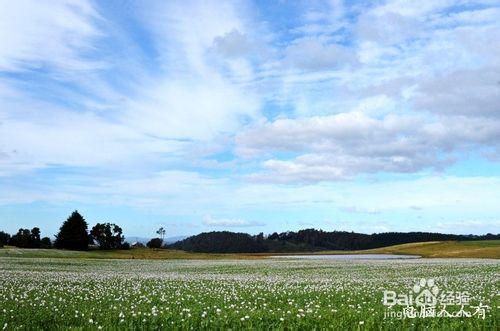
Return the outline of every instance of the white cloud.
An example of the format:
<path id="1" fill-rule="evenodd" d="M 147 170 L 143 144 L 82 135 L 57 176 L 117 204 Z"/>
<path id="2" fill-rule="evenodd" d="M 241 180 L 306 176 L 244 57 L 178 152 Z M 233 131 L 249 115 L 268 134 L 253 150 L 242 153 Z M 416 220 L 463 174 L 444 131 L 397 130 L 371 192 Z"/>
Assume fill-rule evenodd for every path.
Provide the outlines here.
<path id="1" fill-rule="evenodd" d="M 105 70 L 122 68 L 123 60 L 119 58 L 103 67 L 97 66 L 88 52 L 98 50 L 97 39 L 119 36 L 123 40 L 127 40 L 123 30 L 106 30 L 98 25 L 106 20 L 100 16 L 95 4 L 84 1 L 71 1 L 42 5 L 22 1 L 15 4 L 6 4 L 0 15 L 7 15 L 1 22 L 6 44 L 0 47 L 0 70 L 6 71 L 46 69 L 46 74 L 38 74 L 32 90 L 30 81 L 20 82 L 14 78 L 1 80 L 0 86 L 0 154 L 2 159 L 0 174 L 5 176 L 23 171 L 56 166 L 111 168 L 157 167 L 167 159 L 180 158 L 182 148 L 193 151 L 192 145 L 198 143 L 209 145 L 211 140 L 239 129 L 241 123 L 259 115 L 260 99 L 250 91 L 243 90 L 216 68 L 212 67 L 206 53 L 212 46 L 215 38 L 242 26 L 232 5 L 212 3 L 213 8 L 203 2 L 193 2 L 191 9 L 173 3 L 154 8 L 144 5 L 138 13 L 143 13 L 145 21 L 153 16 L 156 20 L 149 22 L 163 64 L 154 75 L 147 70 L 132 43 L 128 43 L 130 59 L 125 63 L 137 66 L 128 68 L 122 80 L 135 79 L 124 89 L 110 82 Z M 40 91 L 40 85 L 48 85 L 49 96 Z M 225 20 L 218 21 L 212 13 L 224 14 Z M 62 76 L 66 80 L 63 86 L 56 83 Z M 113 29 L 114 25 L 108 22 L 107 29 Z M 98 74 L 94 69 L 103 69 Z M 227 13 L 231 8 L 233 15 Z"/>
<path id="2" fill-rule="evenodd" d="M 500 67 L 486 67 L 479 70 L 461 70 L 430 78 L 422 81 L 416 90 L 413 99 L 416 106 L 420 109 L 424 109 L 443 114 L 452 114 L 450 115 L 462 114 L 475 117 L 478 116 L 489 116 L 500 117 Z"/>
<path id="3" fill-rule="evenodd" d="M 357 30 L 360 38 L 364 40 L 391 45 L 389 44 L 404 43 L 409 38 L 415 37 L 422 33 L 420 29 L 417 28 L 420 22 L 416 17 L 406 16 L 391 11 L 380 13 L 379 9 L 375 11 L 363 14 L 358 19 Z"/>
<path id="4" fill-rule="evenodd" d="M 411 4 L 399 1 L 389 1 L 362 11 L 354 24 L 346 28 L 355 34 L 354 43 L 345 50 L 356 53 L 360 61 L 349 68 L 336 67 L 333 53 L 324 50 L 332 45 L 333 35 L 317 35 L 317 31 L 302 31 L 302 35 L 290 43 L 288 50 L 305 41 L 312 44 L 296 57 L 301 61 L 321 66 L 317 74 L 283 75 L 282 90 L 275 94 L 296 110 L 294 115 L 251 125 L 236 137 L 238 154 L 262 161 L 262 171 L 250 175 L 251 179 L 284 183 L 310 183 L 352 178 L 360 174 L 384 172 L 393 173 L 413 173 L 428 169 L 441 171 L 470 153 L 486 155 L 494 160 L 500 151 L 499 129 L 500 87 L 498 80 L 500 49 L 494 39 L 500 27 L 497 20 L 491 19 L 499 8 L 493 8 L 491 3 L 483 3 L 484 8 L 460 7 L 455 1 L 440 1 L 422 4 Z M 321 22 L 322 16 L 313 11 L 309 20 Z M 325 58 L 334 60 L 325 67 L 321 67 Z M 345 8 L 338 20 L 344 23 Z M 329 56 L 317 58 L 317 54 L 329 54 Z"/>
<path id="5" fill-rule="evenodd" d="M 43 102 L 38 102 L 23 95 L 15 103 L 3 98 L 0 103 L 0 150 L 2 154 L 0 166 L 0 176 L 9 176 L 20 172 L 56 166 L 87 167 L 94 167 L 106 169 L 121 168 L 137 163 L 138 157 L 144 163 L 157 159 L 160 154 L 177 152 L 184 144 L 176 141 L 160 140 L 150 137 L 130 128 L 108 120 L 91 112 L 75 112 Z"/>
<path id="6" fill-rule="evenodd" d="M 237 57 L 243 57 L 249 55 L 250 52 L 254 51 L 254 46 L 247 36 L 243 34 L 236 29 L 234 29 L 222 36 L 218 36 L 214 38 L 213 45 L 214 50 L 219 53 L 225 56 L 230 58 Z"/>
<path id="7" fill-rule="evenodd" d="M 252 221 L 248 221 L 241 219 L 228 219 L 226 218 L 216 219 L 209 215 L 206 215 L 203 220 L 203 224 L 207 226 L 214 227 L 247 227 L 262 226 L 266 224 Z"/>
<path id="8" fill-rule="evenodd" d="M 285 50 L 285 54 L 284 63 L 294 68 L 305 70 L 327 70 L 342 66 L 351 65 L 357 63 L 356 55 L 352 50 L 344 46 L 337 44 L 325 44 L 320 41 L 321 40 L 308 38 L 309 39 L 303 39 L 289 46 Z"/>
<path id="9" fill-rule="evenodd" d="M 252 70 L 243 62 L 231 62 L 233 71 L 228 73 L 225 67 L 217 65 L 211 56 L 214 44 L 224 48 L 226 54 L 233 43 L 244 42 L 245 21 L 240 17 L 235 3 L 191 1 L 189 5 L 171 2 L 158 4 L 149 8 L 141 8 L 140 12 L 144 23 L 151 31 L 158 51 L 161 64 L 160 74 L 144 80 L 134 99 L 124 105 L 125 109 L 123 122 L 146 134 L 166 138 L 202 140 L 206 141 L 215 138 L 222 133 L 233 132 L 239 129 L 242 123 L 258 116 L 261 104 L 260 97 L 251 90 L 245 89 L 237 83 L 243 76 L 250 81 L 253 75 Z"/>
<path id="10" fill-rule="evenodd" d="M 164 138 L 207 140 L 214 138 L 220 133 L 236 131 L 240 126 L 242 117 L 252 118 L 258 115 L 259 103 L 257 98 L 240 90 L 224 81 L 221 77 L 215 74 L 196 80 L 170 80 L 160 81 L 157 86 L 152 86 L 144 91 L 143 95 L 130 103 L 123 121 L 141 132 Z"/>
<path id="11" fill-rule="evenodd" d="M 0 5 L 0 51 L 0 71 L 17 71 L 40 68 L 48 66 L 60 71 L 85 70 L 98 68 L 102 65 L 97 61 L 91 61 L 83 58 L 82 52 L 89 49 L 92 41 L 101 36 L 99 30 L 95 28 L 93 22 L 101 18 L 89 1 L 83 0 L 72 0 L 44 2 L 25 0 L 17 1 L 2 1 Z"/>
<path id="12" fill-rule="evenodd" d="M 264 180 L 311 182 L 348 178 L 359 173 L 374 172 L 413 172 L 428 167 L 440 167 L 443 160 L 438 157 L 437 153 L 442 147 L 443 141 L 437 139 L 429 140 L 432 136 L 431 130 L 422 119 L 415 117 L 407 117 L 387 116 L 381 120 L 370 117 L 361 113 L 342 113 L 342 114 L 293 120 L 289 119 L 278 120 L 247 131 L 239 135 L 237 139 L 240 153 L 247 156 L 283 151 L 304 153 L 292 160 L 282 160 L 270 159 L 262 165 L 272 172 L 268 175 L 264 175 Z"/>
<path id="13" fill-rule="evenodd" d="M 33 1 L 2 2 L 0 13 L 0 72 L 5 73 L 0 80 L 0 202 L 77 201 L 129 206 L 178 215 L 210 215 L 215 208 L 223 215 L 235 215 L 234 219 L 221 219 L 227 224 L 246 224 L 244 213 L 256 209 L 283 212 L 282 206 L 314 212 L 318 206 L 333 212 L 369 213 L 376 210 L 385 213 L 404 210 L 425 213 L 431 210 L 452 214 L 454 210 L 498 213 L 497 177 L 465 178 L 446 177 L 446 166 L 469 156 L 486 155 L 491 161 L 500 159 L 499 75 L 500 61 L 498 3 L 478 2 L 472 5 L 454 1 L 429 1 L 425 2 L 389 1 L 362 6 L 340 1 L 299 4 L 301 15 L 284 17 L 290 23 L 285 30 L 260 5 L 241 2 L 206 1 L 130 3 L 126 15 L 119 10 L 109 16 L 109 8 L 96 2 L 72 0 L 44 3 Z M 356 184 L 359 176 L 383 172 L 393 174 L 398 181 Z M 440 171 L 445 177 L 406 179 L 400 174 L 418 173 L 429 169 Z M 122 19 L 133 24 L 122 26 Z"/>
<path id="14" fill-rule="evenodd" d="M 140 6 L 139 11 L 144 25 L 150 29 L 154 38 L 164 68 L 173 69 L 173 74 L 182 73 L 186 75 L 194 74 L 200 76 L 212 70 L 210 63 L 206 62 L 205 53 L 213 46 L 214 42 L 236 30 L 243 34 L 246 32 L 244 19 L 237 10 L 238 6 L 243 7 L 243 3 L 193 1 L 184 2 L 162 2 L 149 6 Z"/>
<path id="15" fill-rule="evenodd" d="M 368 210 L 362 209 L 358 207 L 354 206 L 346 206 L 338 208 L 343 212 L 348 213 L 363 214 L 376 215 L 381 213 L 380 210 L 372 209 L 371 211 L 370 209 Z"/>
<path id="16" fill-rule="evenodd" d="M 292 120 L 288 119 L 279 120 L 250 129 L 237 137 L 239 153 L 246 156 L 271 155 L 275 152 L 292 152 L 301 154 L 291 160 L 267 159 L 262 166 L 271 172 L 250 176 L 255 179 L 282 182 L 313 182 L 344 179 L 363 173 L 389 172 L 404 173 L 417 172 L 427 168 L 440 169 L 455 161 L 455 152 L 480 151 L 491 147 L 498 152 L 500 144 L 500 121 L 480 118 L 457 117 L 447 118 L 445 123 L 429 121 L 422 117 L 388 115 L 380 119 L 370 117 L 362 113 L 344 113 L 336 115 Z"/>

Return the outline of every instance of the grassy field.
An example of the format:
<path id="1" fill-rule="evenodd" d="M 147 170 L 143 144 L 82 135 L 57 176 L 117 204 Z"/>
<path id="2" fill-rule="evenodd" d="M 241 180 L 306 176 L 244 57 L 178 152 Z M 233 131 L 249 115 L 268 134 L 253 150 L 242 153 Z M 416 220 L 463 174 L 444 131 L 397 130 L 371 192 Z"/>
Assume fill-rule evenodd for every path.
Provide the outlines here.
<path id="1" fill-rule="evenodd" d="M 84 252 L 62 250 L 50 249 L 25 249 L 13 247 L 6 247 L 0 250 L 0 257 L 38 258 L 65 258 L 80 259 L 84 258 L 91 259 L 146 259 L 150 260 L 179 259 L 225 259 L 248 258 L 252 258 L 251 256 L 247 256 L 240 254 L 216 254 L 192 253 L 176 250 L 159 249 L 137 248 L 129 250 L 117 250 L 107 251 L 95 250 Z"/>
<path id="2" fill-rule="evenodd" d="M 13 247 L 7 247 L 0 250 L 0 257 L 55 258 L 80 258 L 103 259 L 257 259 L 280 254 L 215 254 L 193 253 L 175 250 L 153 249 L 141 248 L 128 250 L 112 251 L 99 251 L 79 252 L 50 249 L 21 249 Z M 491 240 L 489 241 L 468 241 L 458 242 L 454 241 L 415 243 L 391 246 L 369 250 L 355 251 L 327 251 L 303 254 L 398 254 L 417 255 L 430 258 L 493 258 L 500 259 L 500 240 Z M 290 253 L 294 256 L 298 253 Z"/>
<path id="3" fill-rule="evenodd" d="M 392 246 L 373 250 L 371 252 L 398 254 L 411 254 L 429 258 L 442 257 L 454 257 L 477 258 L 500 258 L 500 240 L 490 240 L 488 241 L 465 241 L 459 242 L 455 241 L 441 242 L 417 243 Z"/>
<path id="4" fill-rule="evenodd" d="M 432 242 L 414 243 L 391 246 L 369 250 L 348 252 L 351 254 L 399 254 L 416 255 L 428 258 L 491 258 L 500 259 L 500 240 L 490 240 L 486 241 L 456 241 Z M 319 254 L 344 254 L 347 252 L 341 251 L 329 251 L 318 253 Z"/>
<path id="5" fill-rule="evenodd" d="M 4 330 L 21 329 L 66 329 L 89 330 L 107 329 L 178 330 L 219 330 L 223 329 L 280 330 L 330 329 L 335 330 L 421 330 L 499 330 L 498 301 L 500 262 L 495 260 L 441 259 L 350 261 L 315 261 L 270 259 L 250 260 L 112 260 L 25 258 L 1 257 L 0 262 L 0 325 Z M 402 311 L 402 306 L 386 307 L 382 303 L 384 289 L 408 294 L 421 278 L 433 278 L 441 293 L 468 291 L 471 301 L 464 307 L 472 316 L 399 318 L 395 314 Z M 484 309 L 484 319 L 475 313 L 480 305 L 490 307 Z M 447 306 L 447 312 L 458 313 L 460 306 Z"/>

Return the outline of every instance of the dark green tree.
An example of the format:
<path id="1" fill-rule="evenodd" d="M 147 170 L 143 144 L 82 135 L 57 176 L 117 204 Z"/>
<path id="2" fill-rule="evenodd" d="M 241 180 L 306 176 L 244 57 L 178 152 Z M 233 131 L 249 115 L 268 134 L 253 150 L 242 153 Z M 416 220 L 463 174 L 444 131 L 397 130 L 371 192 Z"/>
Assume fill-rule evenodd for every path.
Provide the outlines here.
<path id="1" fill-rule="evenodd" d="M 99 245 L 100 249 L 106 250 L 113 249 L 120 249 L 122 245 L 124 238 L 122 234 L 122 229 L 115 224 L 105 223 L 98 223 L 91 229 L 91 235 L 92 239 L 96 241 Z"/>
<path id="2" fill-rule="evenodd" d="M 50 238 L 49 237 L 45 237 L 41 239 L 40 243 L 40 247 L 43 248 L 48 249 L 52 248 L 52 242 Z"/>
<path id="3" fill-rule="evenodd" d="M 163 240 L 160 238 L 153 238 L 147 243 L 147 247 L 150 248 L 161 248 L 163 243 Z"/>
<path id="4" fill-rule="evenodd" d="M 14 246 L 22 248 L 26 248 L 30 246 L 31 231 L 28 229 L 22 229 L 22 228 L 18 230 L 18 231 L 11 239 L 11 244 Z"/>
<path id="5" fill-rule="evenodd" d="M 8 244 L 11 238 L 10 234 L 6 233 L 7 232 L 0 231 L 0 247 L 4 247 L 3 246 Z"/>
<path id="6" fill-rule="evenodd" d="M 79 250 L 87 250 L 91 239 L 88 233 L 88 226 L 85 220 L 79 212 L 75 210 L 62 225 L 54 243 L 55 247 L 60 249 Z"/>
<path id="7" fill-rule="evenodd" d="M 271 234 L 268 238 L 270 240 L 279 240 L 279 236 L 277 232 L 275 232 Z"/>
<path id="8" fill-rule="evenodd" d="M 170 246 L 171 248 L 184 250 L 187 251 L 213 253 L 251 253 L 264 252 L 266 249 L 264 242 L 263 234 L 254 237 L 245 233 L 236 233 L 225 231 L 215 231 L 213 232 L 208 232 L 189 237 Z"/>
<path id="9" fill-rule="evenodd" d="M 41 232 L 39 228 L 38 227 L 34 227 L 31 231 L 30 244 L 31 247 L 35 248 L 39 248 L 40 246 L 41 236 Z"/>
<path id="10" fill-rule="evenodd" d="M 31 230 L 27 229 L 19 229 L 17 233 L 13 236 L 11 238 L 9 242 L 12 246 L 23 248 L 40 248 L 40 230 L 37 226 Z"/>

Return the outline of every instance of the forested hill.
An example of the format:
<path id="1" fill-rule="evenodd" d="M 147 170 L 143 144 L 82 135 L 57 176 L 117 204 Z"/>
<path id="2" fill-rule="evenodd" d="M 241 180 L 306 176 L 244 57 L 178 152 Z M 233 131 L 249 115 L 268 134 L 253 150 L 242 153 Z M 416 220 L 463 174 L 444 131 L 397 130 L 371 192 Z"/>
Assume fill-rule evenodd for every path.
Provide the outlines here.
<path id="1" fill-rule="evenodd" d="M 459 235 L 423 232 L 394 232 L 367 234 L 339 231 L 328 232 L 314 229 L 307 229 L 294 232 L 274 233 L 268 236 L 261 234 L 253 236 L 245 233 L 237 233 L 225 231 L 219 232 L 208 232 L 186 238 L 169 246 L 171 248 L 194 252 L 223 253 L 247 253 L 270 252 L 288 252 L 330 250 L 358 250 L 375 248 L 407 243 L 433 241 L 462 240 L 500 240 L 500 235 L 489 234 L 480 236 L 476 235 Z"/>

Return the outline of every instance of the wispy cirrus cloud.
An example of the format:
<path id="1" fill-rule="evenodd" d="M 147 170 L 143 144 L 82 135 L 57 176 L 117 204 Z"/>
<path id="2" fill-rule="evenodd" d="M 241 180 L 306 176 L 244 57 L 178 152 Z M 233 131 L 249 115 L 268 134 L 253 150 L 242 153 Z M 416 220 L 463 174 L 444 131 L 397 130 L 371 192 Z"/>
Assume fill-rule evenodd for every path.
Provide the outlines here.
<path id="1" fill-rule="evenodd" d="M 85 57 L 85 52 L 92 50 L 92 43 L 103 34 L 95 25 L 101 18 L 91 2 L 86 0 L 72 0 L 44 3 L 33 1 L 22 0 L 13 2 L 6 1 L 2 3 L 2 9 L 0 13 L 0 38 L 2 42 L 0 46 L 0 71 L 26 71 L 47 67 L 51 70 L 57 70 L 61 76 L 67 71 L 99 69 L 103 64 L 98 59 L 91 60 Z"/>
<path id="2" fill-rule="evenodd" d="M 15 31 L 3 39 L 12 42 L 0 51 L 0 62 L 5 63 L 1 70 L 5 73 L 24 72 L 35 79 L 30 81 L 18 76 L 7 75 L 1 78 L 2 94 L 0 117 L 3 121 L 1 130 L 2 174 L 7 175 L 17 173 L 16 169 L 41 169 L 53 166 L 84 167 L 130 167 L 137 171 L 137 158 L 147 162 L 146 170 L 178 159 L 184 145 L 194 152 L 193 144 L 209 145 L 211 140 L 238 129 L 242 122 L 258 116 L 259 98 L 231 83 L 230 78 L 211 65 L 204 53 L 212 47 L 215 37 L 242 26 L 231 3 L 206 11 L 209 7 L 201 2 L 193 2 L 190 8 L 173 3 L 140 7 L 138 19 L 150 32 L 159 70 L 151 72 L 142 55 L 145 45 L 135 44 L 124 27 L 117 29 L 116 17 L 109 17 L 107 9 L 83 0 L 62 2 L 38 11 L 26 9 L 42 6 L 37 3 L 21 2 L 3 7 L 2 13 L 9 17 L 1 22 L 5 25 L 4 33 Z M 233 10 L 233 18 L 227 16 L 222 25 L 212 13 Z M 120 56 L 119 46 L 127 47 L 129 59 L 123 60 Z M 133 81 L 125 83 L 116 81 L 116 74 Z M 193 16 L 198 15 L 199 26 L 191 24 Z M 28 133 L 18 138 L 18 131 Z M 117 52 L 118 59 L 114 58 L 112 52 Z M 110 46 L 104 46 L 102 42 L 110 42 Z"/>

